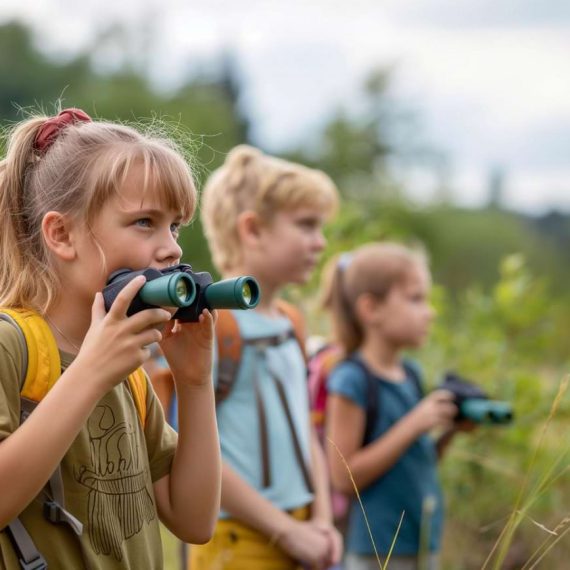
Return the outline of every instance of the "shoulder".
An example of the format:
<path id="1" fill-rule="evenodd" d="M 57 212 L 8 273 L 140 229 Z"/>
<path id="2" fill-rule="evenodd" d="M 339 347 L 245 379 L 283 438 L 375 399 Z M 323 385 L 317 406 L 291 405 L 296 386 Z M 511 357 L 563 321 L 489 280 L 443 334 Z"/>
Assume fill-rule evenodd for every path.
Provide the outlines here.
<path id="1" fill-rule="evenodd" d="M 365 369 L 359 364 L 353 360 L 345 359 L 338 364 L 330 373 L 327 383 L 327 388 L 330 393 L 336 393 L 352 400 L 362 406 L 366 406 L 367 390 L 367 375 Z"/>

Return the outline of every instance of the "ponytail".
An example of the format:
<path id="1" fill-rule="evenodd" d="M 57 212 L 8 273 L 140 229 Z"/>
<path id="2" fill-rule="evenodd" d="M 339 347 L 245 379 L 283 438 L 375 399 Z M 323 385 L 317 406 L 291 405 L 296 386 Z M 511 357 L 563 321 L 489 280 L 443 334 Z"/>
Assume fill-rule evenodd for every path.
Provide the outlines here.
<path id="1" fill-rule="evenodd" d="M 47 274 L 42 267 L 37 265 L 37 258 L 32 252 L 37 249 L 41 228 L 29 228 L 26 207 L 27 200 L 26 191 L 28 177 L 38 159 L 34 147 L 36 138 L 47 117 L 38 116 L 25 121 L 15 128 L 8 141 L 6 156 L 0 163 L 0 306 L 25 306 L 25 299 L 36 298 L 39 291 L 51 289 L 46 282 Z M 36 257 L 35 268 L 29 261 Z"/>
<path id="2" fill-rule="evenodd" d="M 363 343 L 363 330 L 355 315 L 354 304 L 355 297 L 350 295 L 346 283 L 345 273 L 352 260 L 352 255 L 347 252 L 332 259 L 324 269 L 321 284 L 322 295 L 321 302 L 322 309 L 328 310 L 331 316 L 334 340 L 341 346 L 345 354 L 349 354 L 355 350 Z"/>

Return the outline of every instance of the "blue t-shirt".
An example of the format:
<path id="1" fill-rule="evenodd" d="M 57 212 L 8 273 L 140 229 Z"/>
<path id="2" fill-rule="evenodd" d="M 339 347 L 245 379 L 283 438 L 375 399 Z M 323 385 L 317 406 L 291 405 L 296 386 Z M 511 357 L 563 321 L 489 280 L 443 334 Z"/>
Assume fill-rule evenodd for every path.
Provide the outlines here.
<path id="1" fill-rule="evenodd" d="M 420 549 L 420 536 L 425 537 L 430 551 L 439 551 L 443 521 L 443 500 L 437 474 L 437 456 L 435 444 L 431 437 L 424 434 L 413 443 L 390 469 L 360 493 L 378 552 L 385 555 L 389 552 L 403 511 L 404 517 L 393 551 L 394 555 L 417 555 Z M 379 383 L 377 417 L 371 433 L 372 441 L 382 436 L 421 400 L 415 381 L 408 377 L 403 383 L 390 382 L 378 376 L 372 376 Z M 365 373 L 357 364 L 345 361 L 333 370 L 328 380 L 328 392 L 344 396 L 366 410 L 367 386 Z M 351 504 L 347 542 L 347 551 L 359 554 L 375 554 L 359 502 L 354 499 Z"/>

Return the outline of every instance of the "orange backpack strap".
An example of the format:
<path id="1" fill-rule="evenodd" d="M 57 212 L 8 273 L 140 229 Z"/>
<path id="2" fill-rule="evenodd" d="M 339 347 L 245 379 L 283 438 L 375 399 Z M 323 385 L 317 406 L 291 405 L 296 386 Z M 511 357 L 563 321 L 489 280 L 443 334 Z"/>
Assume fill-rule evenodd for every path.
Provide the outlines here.
<path id="1" fill-rule="evenodd" d="M 301 312 L 296 306 L 281 299 L 278 299 L 276 303 L 279 311 L 283 314 L 291 321 L 296 339 L 300 347 L 306 362 L 307 361 L 306 344 L 306 327 L 304 318 Z"/>
<path id="2" fill-rule="evenodd" d="M 218 364 L 216 394 L 216 406 L 225 400 L 230 393 L 237 376 L 243 345 L 238 323 L 231 310 L 218 310 L 218 316 L 216 324 L 216 336 L 218 352 Z"/>
<path id="3" fill-rule="evenodd" d="M 216 326 L 216 336 L 218 352 L 218 373 L 216 389 L 216 406 L 226 399 L 230 393 L 237 378 L 243 347 L 245 343 L 241 336 L 238 323 L 231 310 L 219 310 Z M 300 347 L 306 362 L 305 340 L 306 336 L 304 319 L 301 313 L 294 305 L 282 300 L 277 300 L 277 307 L 280 312 L 291 321 L 294 336 Z M 265 346 L 277 345 L 291 337 L 287 334 L 248 340 L 247 344 Z"/>

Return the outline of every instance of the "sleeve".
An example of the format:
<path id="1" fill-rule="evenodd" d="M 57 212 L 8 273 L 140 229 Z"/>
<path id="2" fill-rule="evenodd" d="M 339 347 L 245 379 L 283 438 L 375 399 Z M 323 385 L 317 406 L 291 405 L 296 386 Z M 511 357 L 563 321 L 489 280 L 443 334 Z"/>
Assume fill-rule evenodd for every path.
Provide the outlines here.
<path id="1" fill-rule="evenodd" d="M 170 473 L 172 463 L 176 449 L 178 440 L 177 432 L 166 422 L 162 407 L 155 394 L 147 375 L 147 415 L 145 429 L 145 436 L 152 481 L 154 482 L 166 475 Z"/>
<path id="2" fill-rule="evenodd" d="M 0 440 L 4 439 L 19 427 L 20 407 L 20 381 L 22 373 L 22 349 L 20 337 L 14 326 L 7 322 L 0 320 Z"/>
<path id="3" fill-rule="evenodd" d="M 328 392 L 338 394 L 348 398 L 363 409 L 367 409 L 367 394 L 366 377 L 364 373 L 358 365 L 350 362 L 345 361 L 334 368 L 329 377 L 327 383 Z"/>

